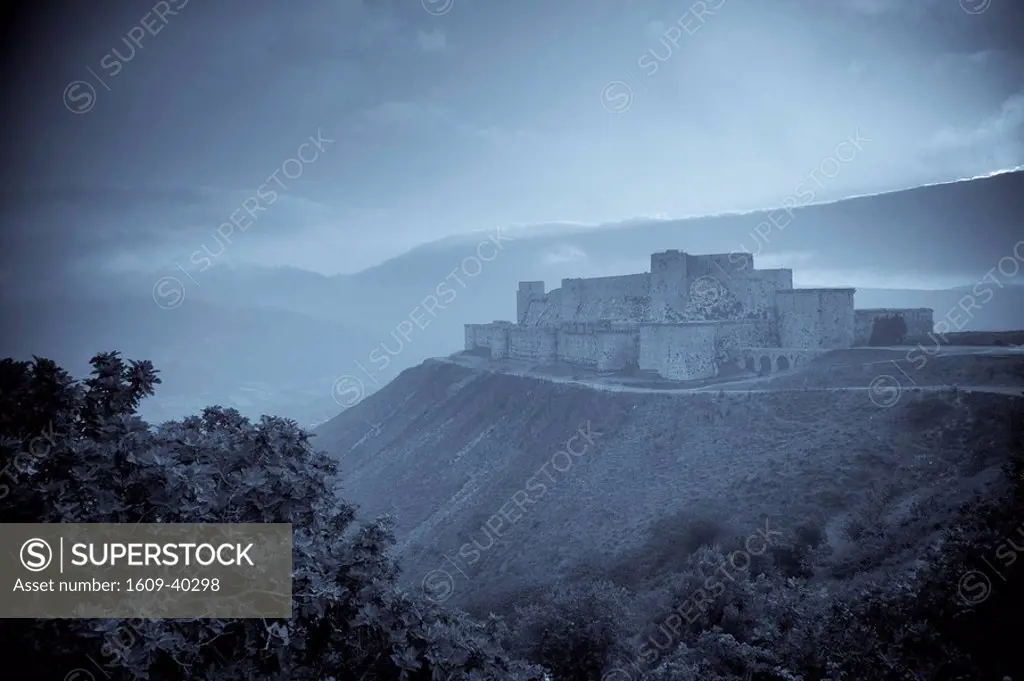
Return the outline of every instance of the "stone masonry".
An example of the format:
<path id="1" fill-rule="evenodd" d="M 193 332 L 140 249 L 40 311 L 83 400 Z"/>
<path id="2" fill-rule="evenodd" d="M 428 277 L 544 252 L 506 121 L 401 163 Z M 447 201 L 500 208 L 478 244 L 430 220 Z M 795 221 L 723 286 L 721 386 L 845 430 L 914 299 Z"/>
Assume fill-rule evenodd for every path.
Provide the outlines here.
<path id="1" fill-rule="evenodd" d="M 911 333 L 931 332 L 933 315 L 930 309 L 854 310 L 854 288 L 793 289 L 791 269 L 755 270 L 751 253 L 692 255 L 674 249 L 651 255 L 651 272 L 614 277 L 563 279 L 559 288 L 547 292 L 543 281 L 520 282 L 517 294 L 517 322 L 498 321 L 487 324 L 470 324 L 465 326 L 465 350 L 486 352 L 493 358 L 529 361 L 541 365 L 564 364 L 608 372 L 630 370 L 650 372 L 671 380 L 691 380 L 714 377 L 726 364 L 761 372 L 789 369 L 827 351 L 864 343 L 876 319 L 902 314 Z"/>

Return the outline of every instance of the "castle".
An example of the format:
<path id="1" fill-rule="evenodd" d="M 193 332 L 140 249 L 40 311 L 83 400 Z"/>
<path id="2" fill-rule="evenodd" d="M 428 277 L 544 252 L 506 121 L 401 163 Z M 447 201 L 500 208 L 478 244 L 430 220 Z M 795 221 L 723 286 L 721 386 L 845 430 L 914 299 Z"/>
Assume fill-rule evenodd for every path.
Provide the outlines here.
<path id="1" fill-rule="evenodd" d="M 670 380 L 691 380 L 714 377 L 727 365 L 768 373 L 800 365 L 829 350 L 867 344 L 876 321 L 887 317 L 902 316 L 910 336 L 933 331 L 932 309 L 854 309 L 854 288 L 793 289 L 791 269 L 755 269 L 751 253 L 692 255 L 674 249 L 651 255 L 650 272 L 614 277 L 563 279 L 561 288 L 546 292 L 544 281 L 519 282 L 516 323 L 505 321 L 465 325 L 465 350 L 488 353 L 494 359 L 509 358 L 543 364 L 565 364 L 606 372 L 631 369 L 654 373 Z"/>

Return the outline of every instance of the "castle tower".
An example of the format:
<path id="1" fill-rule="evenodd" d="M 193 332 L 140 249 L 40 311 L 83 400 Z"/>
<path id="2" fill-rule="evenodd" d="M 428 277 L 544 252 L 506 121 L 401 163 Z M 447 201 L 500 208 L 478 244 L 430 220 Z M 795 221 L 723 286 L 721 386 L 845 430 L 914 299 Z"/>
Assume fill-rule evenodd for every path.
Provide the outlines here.
<path id="1" fill-rule="evenodd" d="M 676 250 L 670 250 L 660 253 L 651 254 L 650 294 L 652 322 L 663 322 L 667 310 L 684 310 L 688 288 L 688 281 L 687 254 Z"/>
<path id="2" fill-rule="evenodd" d="M 545 294 L 545 282 L 541 281 L 520 281 L 517 293 L 517 324 L 524 324 L 531 300 L 535 298 L 542 298 Z"/>
<path id="3" fill-rule="evenodd" d="M 781 346 L 787 348 L 832 350 L 851 347 L 855 337 L 854 288 L 814 288 L 781 290 L 775 292 L 776 313 Z"/>

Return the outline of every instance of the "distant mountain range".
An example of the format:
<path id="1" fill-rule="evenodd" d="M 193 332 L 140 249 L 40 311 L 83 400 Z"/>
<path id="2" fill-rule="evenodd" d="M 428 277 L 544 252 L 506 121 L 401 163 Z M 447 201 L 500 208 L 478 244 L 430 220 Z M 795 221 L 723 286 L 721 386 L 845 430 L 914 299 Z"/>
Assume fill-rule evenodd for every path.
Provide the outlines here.
<path id="1" fill-rule="evenodd" d="M 190 300 L 176 309 L 161 309 L 150 299 L 113 295 L 107 300 L 65 297 L 48 301 L 5 301 L 1 309 L 5 319 L 18 321 L 4 335 L 1 355 L 26 359 L 33 355 L 52 358 L 78 377 L 89 372 L 88 359 L 100 350 L 120 350 L 129 359 L 150 359 L 161 374 L 155 397 L 143 401 L 142 416 L 157 422 L 199 412 L 205 405 L 233 406 L 253 418 L 265 413 L 288 416 L 310 426 L 337 413 L 340 407 L 332 397 L 332 381 L 352 355 L 364 349 L 371 340 L 365 332 L 329 320 L 280 309 L 237 307 Z"/>
<path id="2" fill-rule="evenodd" d="M 880 278 L 942 277 L 979 282 L 1004 258 L 1003 271 L 1012 271 L 1015 244 L 1024 238 L 1024 172 L 1011 172 L 983 178 L 792 208 L 674 220 L 639 220 L 593 228 L 562 224 L 494 230 L 435 241 L 353 275 L 326 276 L 294 268 L 214 267 L 205 272 L 177 273 L 186 294 L 181 306 L 163 310 L 151 300 L 154 283 L 167 272 L 85 277 L 70 284 L 64 279 L 22 290 L 6 289 L 0 302 L 7 325 L 0 356 L 41 354 L 80 368 L 98 350 L 120 349 L 129 357 L 154 360 L 165 381 L 148 407 L 155 419 L 194 413 L 200 405 L 213 402 L 236 407 L 245 414 L 276 413 L 307 423 L 319 422 L 342 407 L 330 395 L 335 379 L 345 376 L 358 378 L 361 394 L 369 394 L 402 371 L 428 357 L 446 355 L 463 347 L 463 324 L 515 318 L 515 291 L 520 280 L 543 280 L 555 288 L 562 278 L 646 272 L 650 253 L 674 248 L 694 253 L 746 250 L 755 253 L 755 265 L 792 267 L 799 286 L 801 269 L 834 272 L 839 286 L 846 271 L 877 272 Z M 856 307 L 932 307 L 937 320 L 947 315 L 965 330 L 1024 329 L 1024 277 L 1008 278 L 997 273 L 992 295 L 966 319 L 956 309 L 972 287 L 938 290 L 859 288 Z M 421 304 L 433 294 L 442 305 L 429 312 Z"/>

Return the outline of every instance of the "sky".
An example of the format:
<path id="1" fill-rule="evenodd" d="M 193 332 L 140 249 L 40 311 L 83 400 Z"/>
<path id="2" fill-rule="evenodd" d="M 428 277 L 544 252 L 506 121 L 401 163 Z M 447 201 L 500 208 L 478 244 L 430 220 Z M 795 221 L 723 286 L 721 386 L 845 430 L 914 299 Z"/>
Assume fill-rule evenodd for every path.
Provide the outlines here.
<path id="1" fill-rule="evenodd" d="M 599 224 L 647 217 L 677 217 L 770 207 L 817 171 L 823 200 L 973 176 L 1024 165 L 1024 34 L 1024 4 L 1014 0 L 546 0 L 305 0 L 286 3 L 269 0 L 109 1 L 11 11 L 3 20 L 5 138 L 3 275 L 10 277 L 38 276 L 48 268 L 98 268 L 105 271 L 154 270 L 188 262 L 197 249 L 228 239 L 229 261 L 298 267 L 325 274 L 357 272 L 434 239 L 502 226 L 556 223 Z"/>

